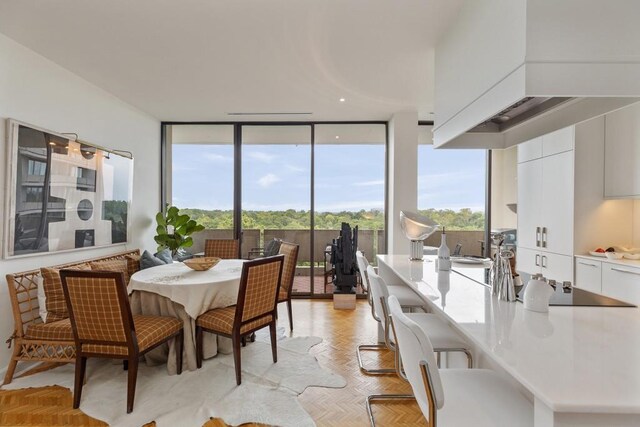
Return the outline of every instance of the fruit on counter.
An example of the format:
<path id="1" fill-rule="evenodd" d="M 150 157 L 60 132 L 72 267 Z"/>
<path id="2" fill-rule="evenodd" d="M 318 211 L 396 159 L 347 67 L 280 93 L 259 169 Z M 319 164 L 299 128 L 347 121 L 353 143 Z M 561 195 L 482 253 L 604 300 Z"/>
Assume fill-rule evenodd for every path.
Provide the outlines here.
<path id="1" fill-rule="evenodd" d="M 605 250 L 603 248 L 599 247 L 598 248 L 594 250 L 594 252 L 601 253 L 605 253 Z"/>
<path id="2" fill-rule="evenodd" d="M 610 247 L 606 249 L 606 252 L 616 252 L 615 248 L 611 247 Z"/>

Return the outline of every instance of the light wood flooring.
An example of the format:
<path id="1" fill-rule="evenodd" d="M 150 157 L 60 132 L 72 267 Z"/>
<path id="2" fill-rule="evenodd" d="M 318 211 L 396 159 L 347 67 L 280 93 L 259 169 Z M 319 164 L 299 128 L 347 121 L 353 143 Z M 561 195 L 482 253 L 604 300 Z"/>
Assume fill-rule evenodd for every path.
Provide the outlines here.
<path id="1" fill-rule="evenodd" d="M 367 394 L 386 393 L 411 393 L 408 384 L 394 376 L 366 376 L 359 371 L 355 351 L 356 344 L 374 343 L 376 338 L 376 325 L 371 316 L 368 304 L 363 300 L 358 301 L 356 311 L 334 310 L 331 300 L 293 300 L 294 332 L 291 336 L 321 336 L 325 341 L 311 349 L 311 353 L 317 357 L 321 365 L 347 378 L 347 385 L 344 389 L 309 388 L 297 398 L 319 426 L 369 426 L 364 402 Z M 44 387 L 44 388 L 9 391 L 0 390 L 0 426 L 103 426 L 107 424 L 84 415 L 80 410 L 71 409 L 72 395 L 70 390 L 60 387 Z M 426 426 L 416 403 L 389 403 L 377 404 L 374 412 L 378 426 Z M 388 352 L 369 352 L 368 358 L 374 367 L 379 364 L 392 367 L 394 357 Z M 288 321 L 284 304 L 280 304 L 279 326 L 286 326 Z M 210 420 L 205 427 L 223 427 L 227 425 L 219 420 Z M 123 383 L 123 392 L 127 386 Z"/>

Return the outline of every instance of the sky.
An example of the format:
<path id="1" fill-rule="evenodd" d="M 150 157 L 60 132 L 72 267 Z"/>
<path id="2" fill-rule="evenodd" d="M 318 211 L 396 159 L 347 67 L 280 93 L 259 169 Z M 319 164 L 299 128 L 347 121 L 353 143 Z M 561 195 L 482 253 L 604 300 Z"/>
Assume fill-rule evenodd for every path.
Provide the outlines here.
<path id="1" fill-rule="evenodd" d="M 315 144 L 315 209 L 322 212 L 354 211 L 384 208 L 384 145 L 329 145 Z M 311 152 L 309 144 L 267 145 L 243 145 L 242 162 L 242 207 L 247 210 L 310 210 L 310 162 Z M 431 146 L 420 145 L 418 156 L 418 209 L 453 209 L 470 208 L 475 211 L 484 210 L 485 150 L 434 150 Z M 181 208 L 194 208 L 231 210 L 233 206 L 233 145 L 202 145 L 174 144 L 173 149 L 173 204 Z"/>

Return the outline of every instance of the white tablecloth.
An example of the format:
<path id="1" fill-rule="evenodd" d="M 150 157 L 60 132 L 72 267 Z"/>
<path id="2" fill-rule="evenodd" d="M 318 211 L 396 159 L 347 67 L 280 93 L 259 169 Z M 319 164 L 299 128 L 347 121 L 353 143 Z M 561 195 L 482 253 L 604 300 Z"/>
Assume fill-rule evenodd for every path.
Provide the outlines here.
<path id="1" fill-rule="evenodd" d="M 131 294 L 131 305 L 133 314 L 142 314 L 172 316 L 182 320 L 184 327 L 184 340 L 183 369 L 196 370 L 195 345 L 195 320 L 198 316 L 211 309 L 230 306 L 236 303 L 239 286 L 243 260 L 221 260 L 219 264 L 207 271 L 195 271 L 180 263 L 176 263 L 154 267 L 140 271 L 132 275 L 128 289 Z M 148 364 L 166 363 L 170 374 L 176 373 L 174 342 L 168 345 L 163 345 L 144 355 Z M 204 358 L 214 357 L 218 351 L 225 353 L 231 352 L 231 344 L 229 339 L 211 334 L 204 334 Z"/>

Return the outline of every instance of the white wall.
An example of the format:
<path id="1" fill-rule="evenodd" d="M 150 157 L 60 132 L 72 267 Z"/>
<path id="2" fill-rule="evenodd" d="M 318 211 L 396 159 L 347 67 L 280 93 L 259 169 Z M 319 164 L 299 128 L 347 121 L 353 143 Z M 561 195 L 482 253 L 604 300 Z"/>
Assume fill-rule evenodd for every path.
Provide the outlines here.
<path id="1" fill-rule="evenodd" d="M 404 235 L 400 227 L 399 214 L 401 210 L 417 211 L 417 172 L 418 140 L 418 117 L 417 112 L 401 112 L 395 114 L 389 124 L 388 179 L 389 192 L 388 194 L 389 202 L 388 225 L 387 223 L 388 237 L 387 247 L 390 254 L 409 254 L 409 241 Z"/>
<path id="2" fill-rule="evenodd" d="M 496 150 L 492 150 L 492 209 L 491 228 L 517 228 L 517 215 L 510 210 L 506 205 L 510 203 L 517 203 L 517 147 L 512 147 L 508 149 Z"/>
<path id="3" fill-rule="evenodd" d="M 61 67 L 0 34 L 0 200 L 5 201 L 6 139 L 6 118 L 12 118 L 58 132 L 77 132 L 81 139 L 106 147 L 131 151 L 134 156 L 134 178 L 132 215 L 132 237 L 129 244 L 105 248 L 8 260 L 0 259 L 0 337 L 2 342 L 12 334 L 14 325 L 5 277 L 9 273 L 109 254 L 131 248 L 154 248 L 152 219 L 160 205 L 160 125 L 159 121 L 143 113 Z M 11 353 L 3 344 L 0 348 L 0 372 L 5 370 Z M 4 221 L 3 211 L 0 216 L 0 221 Z"/>

